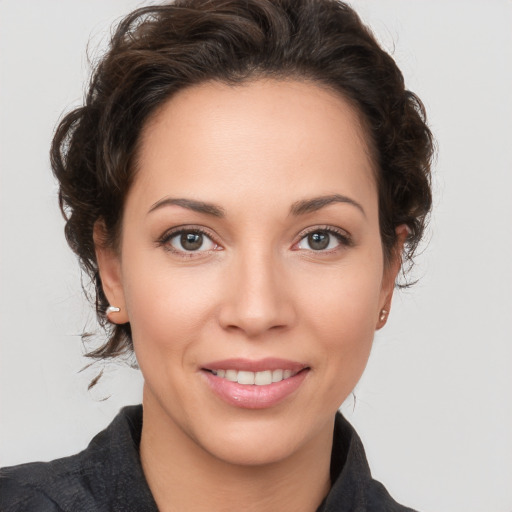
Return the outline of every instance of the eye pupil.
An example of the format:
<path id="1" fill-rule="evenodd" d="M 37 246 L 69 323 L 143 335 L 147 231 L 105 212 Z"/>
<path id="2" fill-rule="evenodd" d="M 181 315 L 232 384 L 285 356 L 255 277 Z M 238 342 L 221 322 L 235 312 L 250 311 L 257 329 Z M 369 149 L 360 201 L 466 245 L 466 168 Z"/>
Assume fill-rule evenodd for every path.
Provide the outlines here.
<path id="1" fill-rule="evenodd" d="M 329 246 L 329 234 L 324 232 L 315 232 L 308 235 L 308 242 L 311 249 L 318 250 L 322 250 Z"/>
<path id="2" fill-rule="evenodd" d="M 186 250 L 193 251 L 198 249 L 202 247 L 203 241 L 203 235 L 199 233 L 183 233 L 180 238 L 181 246 Z"/>

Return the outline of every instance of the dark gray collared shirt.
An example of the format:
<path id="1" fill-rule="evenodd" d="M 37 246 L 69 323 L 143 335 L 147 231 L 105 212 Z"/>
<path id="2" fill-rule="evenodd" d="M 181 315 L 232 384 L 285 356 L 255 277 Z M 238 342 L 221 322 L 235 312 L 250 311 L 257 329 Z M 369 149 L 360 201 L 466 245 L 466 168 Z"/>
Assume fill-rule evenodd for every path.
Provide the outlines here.
<path id="1" fill-rule="evenodd" d="M 139 456 L 139 448 L 142 426 L 142 406 L 130 406 L 122 409 L 107 429 L 97 435 L 85 450 L 75 455 L 45 463 L 38 462 L 0 469 L 0 512 L 159 512 L 143 473 Z M 349 423 L 338 413 L 336 417 L 331 464 L 331 479 L 333 483 L 331 490 L 316 512 L 415 512 L 398 504 L 390 496 L 382 484 L 372 479 L 361 441 Z"/>

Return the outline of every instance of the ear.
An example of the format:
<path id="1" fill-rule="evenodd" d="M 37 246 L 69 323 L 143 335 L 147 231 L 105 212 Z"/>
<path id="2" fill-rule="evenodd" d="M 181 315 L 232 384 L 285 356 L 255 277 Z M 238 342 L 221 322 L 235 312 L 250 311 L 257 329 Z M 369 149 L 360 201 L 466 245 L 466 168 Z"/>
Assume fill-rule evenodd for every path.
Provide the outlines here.
<path id="1" fill-rule="evenodd" d="M 401 267 L 402 263 L 402 255 L 405 242 L 410 231 L 406 224 L 402 224 L 395 229 L 397 239 L 391 255 L 390 261 L 388 261 L 384 270 L 381 291 L 381 295 L 379 303 L 379 307 L 376 330 L 381 329 L 386 323 L 389 316 L 393 294 L 395 287 L 396 278 Z"/>
<path id="2" fill-rule="evenodd" d="M 129 321 L 126 308 L 122 277 L 120 257 L 117 251 L 106 243 L 106 229 L 103 220 L 97 220 L 94 226 L 93 235 L 96 257 L 103 290 L 110 305 L 114 307 L 119 308 L 119 312 L 107 312 L 107 316 L 109 321 L 116 324 L 123 324 Z"/>

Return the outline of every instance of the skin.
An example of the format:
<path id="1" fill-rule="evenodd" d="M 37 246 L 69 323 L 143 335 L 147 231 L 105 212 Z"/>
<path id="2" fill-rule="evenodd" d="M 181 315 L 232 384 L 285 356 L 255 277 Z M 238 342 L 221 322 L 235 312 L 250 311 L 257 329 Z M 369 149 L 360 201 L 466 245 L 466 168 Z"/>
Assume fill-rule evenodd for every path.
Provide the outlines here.
<path id="1" fill-rule="evenodd" d="M 377 192 L 373 165 L 357 113 L 340 95 L 310 82 L 259 80 L 235 86 L 209 82 L 183 90 L 170 99 L 145 126 L 142 136 L 136 178 L 126 200 L 119 250 L 96 245 L 102 283 L 110 303 L 122 309 L 108 318 L 115 323 L 131 322 L 135 353 L 144 376 L 144 423 L 140 450 L 144 471 L 160 510 L 233 510 L 243 504 L 245 510 L 315 510 L 329 489 L 329 468 L 335 412 L 357 383 L 367 363 L 375 330 L 383 326 L 379 313 L 390 306 L 405 227 L 398 228 L 399 241 L 395 257 L 385 266 L 379 229 Z M 257 410 L 243 409 L 224 402 L 207 387 L 201 368 L 208 362 L 237 357 L 254 360 L 273 357 L 302 362 L 310 368 L 300 387 L 278 405 Z M 185 252 L 179 237 L 168 233 L 179 226 L 204 230 L 208 236 L 199 250 Z M 213 203 L 223 211 L 221 217 L 164 202 L 171 197 Z M 305 213 L 290 212 L 301 201 L 337 194 L 354 202 L 333 202 Z M 307 236 L 311 231 L 326 236 L 326 229 L 337 230 L 345 239 L 330 233 L 328 249 L 318 250 Z M 101 240 L 101 223 L 96 224 L 96 240 Z"/>

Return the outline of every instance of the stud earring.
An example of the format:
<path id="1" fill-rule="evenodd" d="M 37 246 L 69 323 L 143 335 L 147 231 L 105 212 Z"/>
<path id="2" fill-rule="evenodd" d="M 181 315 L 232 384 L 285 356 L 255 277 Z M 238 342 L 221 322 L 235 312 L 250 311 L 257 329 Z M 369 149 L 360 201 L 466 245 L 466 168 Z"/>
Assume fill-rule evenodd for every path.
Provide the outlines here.
<path id="1" fill-rule="evenodd" d="M 380 315 L 379 319 L 381 322 L 385 320 L 389 312 L 387 310 L 383 309 L 382 309 L 380 313 Z"/>
<path id="2" fill-rule="evenodd" d="M 112 306 L 108 306 L 106 310 L 106 314 L 118 312 L 120 311 L 120 308 L 118 307 Z"/>

